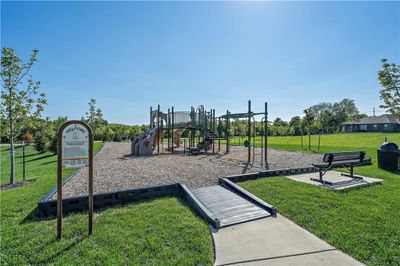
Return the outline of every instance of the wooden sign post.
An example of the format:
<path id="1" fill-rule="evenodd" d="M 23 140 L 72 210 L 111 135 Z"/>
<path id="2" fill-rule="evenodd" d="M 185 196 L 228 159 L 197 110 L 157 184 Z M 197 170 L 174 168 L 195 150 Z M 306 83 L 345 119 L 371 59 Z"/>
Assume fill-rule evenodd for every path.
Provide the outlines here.
<path id="1" fill-rule="evenodd" d="M 62 234 L 62 219 L 63 215 L 62 192 L 62 187 L 63 183 L 62 176 L 62 168 L 72 168 L 89 166 L 89 184 L 88 207 L 88 227 L 89 235 L 92 234 L 93 206 L 93 132 L 87 123 L 77 120 L 66 121 L 58 130 L 57 137 L 57 154 L 58 158 L 57 181 L 57 238 L 61 240 Z"/>

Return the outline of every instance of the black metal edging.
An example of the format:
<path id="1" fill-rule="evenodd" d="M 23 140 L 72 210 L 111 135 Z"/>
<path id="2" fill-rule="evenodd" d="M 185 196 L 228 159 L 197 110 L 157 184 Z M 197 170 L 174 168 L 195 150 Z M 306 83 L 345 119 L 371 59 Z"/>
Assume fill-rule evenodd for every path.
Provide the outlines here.
<path id="1" fill-rule="evenodd" d="M 51 190 L 39 201 L 39 205 L 42 202 L 47 202 L 57 191 L 57 186 L 56 186 Z M 63 186 L 68 182 L 75 176 L 84 168 L 82 167 L 76 171 L 71 174 L 66 178 L 63 180 L 62 184 Z M 94 156 L 94 159 L 103 149 L 104 145 L 102 145 L 99 151 L 98 150 Z"/>
<path id="2" fill-rule="evenodd" d="M 226 178 L 219 178 L 219 181 L 221 185 L 231 190 L 248 200 L 271 213 L 274 216 L 278 215 L 277 214 L 277 209 L 273 206 L 265 202 L 259 198 L 234 183 Z"/>
<path id="3" fill-rule="evenodd" d="M 57 191 L 57 186 L 56 186 L 41 199 L 39 203 L 49 201 L 49 200 Z M 82 168 L 79 168 L 78 170 L 71 174 L 65 179 L 64 179 L 62 184 L 63 186 L 75 176 L 80 172 Z"/>
<path id="4" fill-rule="evenodd" d="M 225 178 L 233 182 L 237 182 L 250 180 L 275 176 L 286 175 L 290 175 L 302 173 L 318 172 L 318 169 L 314 167 L 304 167 L 302 168 L 291 168 L 281 169 L 267 170 L 263 170 L 259 172 L 250 173 L 234 175 L 225 176 L 224 178 Z"/>
<path id="5" fill-rule="evenodd" d="M 194 209 L 197 214 L 207 220 L 212 226 L 216 228 L 220 228 L 221 227 L 220 222 L 220 220 L 215 217 L 214 216 L 194 195 L 184 184 L 180 184 L 180 186 L 182 190 L 182 195 L 184 199 L 190 207 Z"/>
<path id="6" fill-rule="evenodd" d="M 235 183 L 238 182 L 252 180 L 260 178 L 264 178 L 276 176 L 300 174 L 302 173 L 306 173 L 319 172 L 318 168 L 316 168 L 311 166 L 309 167 L 291 168 L 279 169 L 267 170 L 263 170 L 259 172 L 250 173 L 233 175 L 223 177 Z M 366 158 L 362 164 L 359 165 L 361 166 L 368 165 L 372 165 L 371 158 Z M 333 167 L 340 167 L 340 165 L 337 165 Z"/>
<path id="7" fill-rule="evenodd" d="M 154 198 L 166 196 L 179 196 L 181 192 L 181 188 L 179 183 L 174 183 L 170 184 L 138 188 L 126 189 L 112 192 L 96 193 L 94 195 L 94 209 L 98 209 L 111 206 L 118 205 L 141 200 L 153 199 Z M 77 212 L 86 211 L 88 207 L 88 195 L 84 196 L 78 196 L 66 198 L 63 199 L 63 213 L 65 214 L 73 212 Z M 38 203 L 39 213 L 41 217 L 56 215 L 57 200 L 49 200 L 47 201 L 42 201 Z"/>

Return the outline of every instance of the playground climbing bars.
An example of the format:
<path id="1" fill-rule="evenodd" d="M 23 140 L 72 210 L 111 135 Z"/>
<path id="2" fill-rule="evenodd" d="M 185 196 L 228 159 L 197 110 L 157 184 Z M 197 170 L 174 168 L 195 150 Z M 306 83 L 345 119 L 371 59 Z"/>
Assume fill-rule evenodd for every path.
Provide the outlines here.
<path id="1" fill-rule="evenodd" d="M 231 113 L 228 109 L 225 115 L 217 117 L 215 109 L 211 109 L 207 112 L 202 104 L 196 108 L 192 106 L 190 111 L 176 112 L 173 105 L 166 114 L 160 111 L 160 105 L 157 105 L 157 111 L 153 110 L 153 107 L 150 107 L 150 129 L 158 128 L 154 136 L 156 136 L 157 154 L 160 154 L 160 146 L 163 142 L 163 132 L 166 132 L 168 146 L 167 150 L 174 154 L 174 143 L 178 148 L 180 144 L 180 138 L 187 130 L 188 144 L 184 143 L 184 148 L 189 150 L 188 154 L 193 154 L 190 151 L 198 148 L 200 144 L 205 153 L 210 149 L 215 153 L 215 141 L 218 140 L 218 153 L 221 149 L 221 140 L 225 140 L 226 147 L 224 152 L 229 154 L 230 148 L 230 135 L 231 119 L 246 119 L 247 123 L 247 160 L 249 164 L 252 160 L 251 150 L 253 147 L 253 158 L 254 156 L 255 140 L 256 136 L 255 132 L 255 116 L 259 115 L 263 115 L 261 122 L 263 125 L 263 141 L 261 142 L 262 158 L 266 167 L 268 159 L 268 103 L 265 101 L 264 112 L 256 113 L 252 111 L 252 104 L 250 100 L 248 102 L 248 108 L 246 113 Z"/>

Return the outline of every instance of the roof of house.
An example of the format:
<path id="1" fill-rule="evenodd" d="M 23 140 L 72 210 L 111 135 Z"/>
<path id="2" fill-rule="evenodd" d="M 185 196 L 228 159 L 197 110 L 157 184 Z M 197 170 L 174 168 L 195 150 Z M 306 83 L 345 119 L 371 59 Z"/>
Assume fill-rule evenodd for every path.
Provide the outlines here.
<path id="1" fill-rule="evenodd" d="M 388 114 L 382 114 L 384 115 L 376 116 L 372 116 L 357 120 L 349 121 L 342 124 L 343 125 L 351 125 L 370 124 L 400 124 L 400 120 L 395 117 L 394 115 Z"/>

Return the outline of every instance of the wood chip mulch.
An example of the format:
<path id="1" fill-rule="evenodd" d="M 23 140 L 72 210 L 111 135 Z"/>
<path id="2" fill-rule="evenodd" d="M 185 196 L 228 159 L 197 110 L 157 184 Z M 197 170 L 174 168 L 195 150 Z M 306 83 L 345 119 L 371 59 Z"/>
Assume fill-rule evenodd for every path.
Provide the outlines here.
<path id="1" fill-rule="evenodd" d="M 218 178 L 224 176 L 249 172 L 257 172 L 261 170 L 261 149 L 256 149 L 255 160 L 248 170 L 243 162 L 247 162 L 247 149 L 243 147 L 232 146 L 229 154 L 224 155 L 224 147 L 222 144 L 220 154 L 203 154 L 195 156 L 183 155 L 182 149 L 178 149 L 175 154 L 165 153 L 157 155 L 142 157 L 130 156 L 130 143 L 120 143 L 108 142 L 96 156 L 94 163 L 94 192 L 110 192 L 130 188 L 134 188 L 180 182 L 191 188 L 202 187 L 218 184 Z M 268 163 L 269 169 L 279 169 L 286 168 L 307 167 L 316 162 L 320 161 L 322 155 L 313 153 L 294 152 L 272 149 L 268 149 Z M 88 169 L 84 168 L 68 182 L 64 186 L 63 193 L 63 197 L 67 197 L 81 195 L 87 195 L 88 181 Z M 57 198 L 55 193 L 53 199 Z"/>

